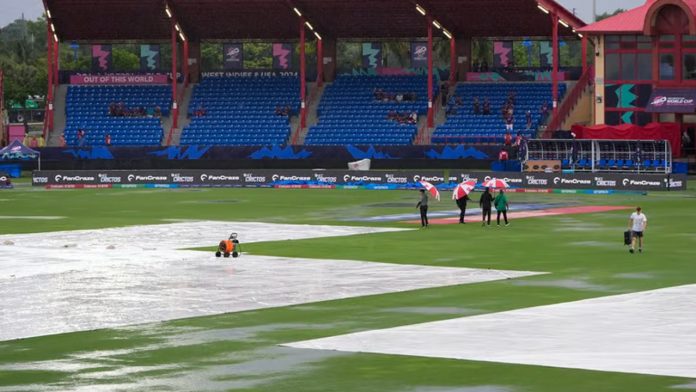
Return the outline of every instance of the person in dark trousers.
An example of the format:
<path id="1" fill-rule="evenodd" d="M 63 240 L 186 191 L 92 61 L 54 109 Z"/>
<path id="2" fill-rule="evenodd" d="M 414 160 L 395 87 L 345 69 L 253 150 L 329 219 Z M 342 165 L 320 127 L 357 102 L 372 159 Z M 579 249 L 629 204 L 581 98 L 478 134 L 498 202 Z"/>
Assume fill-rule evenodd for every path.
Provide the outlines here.
<path id="1" fill-rule="evenodd" d="M 501 212 L 504 217 L 505 226 L 509 226 L 507 215 L 507 211 L 509 206 L 507 197 L 502 189 L 501 189 L 496 197 L 495 196 L 494 202 L 497 212 L 497 225 L 500 226 L 500 220 Z"/>
<path id="2" fill-rule="evenodd" d="M 469 199 L 468 195 L 464 195 L 463 197 L 456 200 L 457 205 L 460 210 L 459 220 L 459 224 L 465 224 L 465 216 L 467 204 L 467 202 Z"/>
<path id="3" fill-rule="evenodd" d="M 428 220 L 427 216 L 428 206 L 428 196 L 424 189 L 420 189 L 421 198 L 416 207 L 420 209 L 421 224 L 423 228 L 427 228 L 428 226 Z"/>
<path id="4" fill-rule="evenodd" d="M 490 192 L 490 188 L 486 188 L 479 201 L 479 205 L 482 210 L 482 226 L 486 226 L 486 219 L 489 226 L 490 226 L 493 198 Z"/>

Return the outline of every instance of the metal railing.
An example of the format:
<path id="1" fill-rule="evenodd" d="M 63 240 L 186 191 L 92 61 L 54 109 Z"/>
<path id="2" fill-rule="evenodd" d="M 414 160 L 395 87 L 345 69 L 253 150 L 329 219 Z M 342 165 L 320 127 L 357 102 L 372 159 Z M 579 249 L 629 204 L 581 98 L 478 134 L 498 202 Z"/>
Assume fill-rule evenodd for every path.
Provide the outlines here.
<path id="1" fill-rule="evenodd" d="M 547 160 L 560 160 L 563 168 L 581 172 L 653 172 L 670 174 L 672 170 L 672 152 L 670 143 L 665 140 L 613 140 L 591 139 L 531 139 L 527 144 L 524 161 Z"/>

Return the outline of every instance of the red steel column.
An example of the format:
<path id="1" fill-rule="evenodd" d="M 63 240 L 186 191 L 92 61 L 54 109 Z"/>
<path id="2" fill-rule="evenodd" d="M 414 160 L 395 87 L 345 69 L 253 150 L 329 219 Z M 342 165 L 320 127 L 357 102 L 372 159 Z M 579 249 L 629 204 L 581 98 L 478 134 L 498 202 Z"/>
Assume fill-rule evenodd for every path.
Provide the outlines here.
<path id="1" fill-rule="evenodd" d="M 426 19 L 428 24 L 427 28 L 428 34 L 428 77 L 428 103 L 427 126 L 431 129 L 434 125 L 433 100 L 433 50 L 432 17 L 428 16 Z"/>
<path id="2" fill-rule="evenodd" d="M 171 112 L 172 120 L 172 128 L 177 128 L 178 124 L 178 117 L 177 86 L 177 32 L 174 26 L 173 21 L 171 27 L 172 62 L 172 71 L 171 69 L 172 77 L 172 114 Z"/>
<path id="3" fill-rule="evenodd" d="M 54 84 L 53 79 L 55 74 L 53 68 L 53 58 L 54 60 L 53 52 L 55 48 L 54 43 L 54 38 L 50 27 L 50 23 L 47 23 L 47 93 L 46 112 L 46 116 L 43 136 L 45 140 L 48 138 L 48 134 L 53 127 L 53 88 Z"/>
<path id="4" fill-rule="evenodd" d="M 588 48 L 588 40 L 587 36 L 583 35 L 581 39 L 582 47 L 582 70 L 583 74 L 587 72 L 588 68 L 587 54 Z"/>
<path id="5" fill-rule="evenodd" d="M 304 18 L 300 18 L 300 55 L 299 53 L 300 61 L 300 99 L 301 103 L 300 116 L 300 126 L 302 129 L 306 127 L 306 70 L 305 47 L 305 22 Z"/>
<path id="6" fill-rule="evenodd" d="M 4 104 L 4 72 L 2 68 L 0 68 L 0 116 L 3 112 Z M 1 117 L 0 119 L 0 143 L 5 141 L 9 144 L 8 136 L 6 133 L 6 125 Z"/>
<path id="7" fill-rule="evenodd" d="M 2 68 L 0 68 L 0 114 L 2 113 L 4 106 L 4 72 Z"/>
<path id="8" fill-rule="evenodd" d="M 553 113 L 555 117 L 558 109 L 558 90 L 559 54 L 559 43 L 558 30 L 559 18 L 557 14 L 553 13 L 551 16 L 553 26 L 552 41 L 552 63 L 553 67 L 552 72 L 552 85 Z"/>
<path id="9" fill-rule="evenodd" d="M 450 73 L 449 82 L 450 86 L 454 86 L 456 83 L 457 77 L 456 79 L 457 71 L 457 61 L 456 42 L 454 36 L 450 40 Z"/>
<path id="10" fill-rule="evenodd" d="M 323 40 L 318 38 L 317 43 L 317 87 L 323 86 L 324 79 L 324 75 L 323 52 Z"/>
<path id="11" fill-rule="evenodd" d="M 188 40 L 184 40 L 183 43 L 183 58 L 182 65 L 184 81 L 184 87 L 188 87 L 189 83 L 189 44 Z"/>
<path id="12" fill-rule="evenodd" d="M 59 54 L 59 42 L 54 40 L 54 60 L 53 64 L 54 72 L 54 76 L 53 83 L 54 81 L 54 86 L 58 86 L 60 84 L 59 77 L 59 61 L 60 63 Z"/>

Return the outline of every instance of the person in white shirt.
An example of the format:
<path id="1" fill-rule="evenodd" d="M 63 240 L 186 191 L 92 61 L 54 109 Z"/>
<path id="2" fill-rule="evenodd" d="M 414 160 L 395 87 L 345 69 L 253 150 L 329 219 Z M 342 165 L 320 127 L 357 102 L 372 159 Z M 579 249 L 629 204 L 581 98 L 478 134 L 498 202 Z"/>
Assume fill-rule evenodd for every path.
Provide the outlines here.
<path id="1" fill-rule="evenodd" d="M 631 214 L 628 225 L 632 235 L 632 239 L 631 246 L 629 250 L 630 253 L 634 253 L 636 241 L 638 242 L 638 251 L 642 253 L 644 232 L 647 226 L 647 218 L 640 207 L 637 207 L 636 211 Z"/>

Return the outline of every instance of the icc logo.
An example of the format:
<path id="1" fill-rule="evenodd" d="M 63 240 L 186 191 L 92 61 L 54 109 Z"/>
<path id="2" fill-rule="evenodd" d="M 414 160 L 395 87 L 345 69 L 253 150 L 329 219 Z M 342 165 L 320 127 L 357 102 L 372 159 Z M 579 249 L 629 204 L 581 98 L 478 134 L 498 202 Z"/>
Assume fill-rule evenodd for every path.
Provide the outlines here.
<path id="1" fill-rule="evenodd" d="M 651 104 L 655 106 L 660 106 L 664 105 L 667 101 L 667 97 L 665 96 L 657 96 L 659 97 L 655 97 Z"/>

